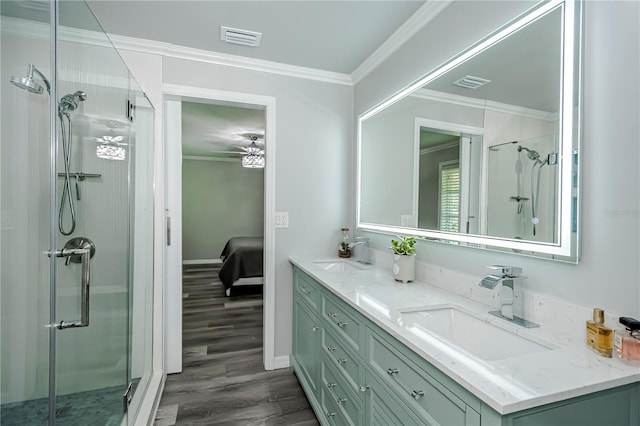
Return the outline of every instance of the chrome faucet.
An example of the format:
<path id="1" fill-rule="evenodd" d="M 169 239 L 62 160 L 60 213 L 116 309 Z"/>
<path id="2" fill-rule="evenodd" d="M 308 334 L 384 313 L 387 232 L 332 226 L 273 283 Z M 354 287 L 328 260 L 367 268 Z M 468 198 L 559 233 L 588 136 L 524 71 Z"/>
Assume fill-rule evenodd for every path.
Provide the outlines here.
<path id="1" fill-rule="evenodd" d="M 361 250 L 358 250 L 357 262 L 364 264 L 370 264 L 372 263 L 370 259 L 369 250 L 369 237 L 356 237 L 355 242 L 350 244 L 348 248 L 352 248 L 358 245 L 361 245 Z"/>
<path id="2" fill-rule="evenodd" d="M 522 279 L 522 269 L 518 267 L 514 267 L 497 265 L 492 265 L 487 268 L 499 271 L 499 273 L 486 276 L 482 280 L 479 285 L 489 289 L 494 289 L 498 284 L 502 284 L 502 288 L 500 294 L 501 307 L 500 311 L 490 311 L 489 313 L 524 327 L 529 328 L 539 327 L 539 325 L 523 318 L 515 315 L 514 311 L 519 313 L 523 310 L 520 307 L 521 303 L 516 304 L 515 291 L 515 285 L 517 281 Z"/>

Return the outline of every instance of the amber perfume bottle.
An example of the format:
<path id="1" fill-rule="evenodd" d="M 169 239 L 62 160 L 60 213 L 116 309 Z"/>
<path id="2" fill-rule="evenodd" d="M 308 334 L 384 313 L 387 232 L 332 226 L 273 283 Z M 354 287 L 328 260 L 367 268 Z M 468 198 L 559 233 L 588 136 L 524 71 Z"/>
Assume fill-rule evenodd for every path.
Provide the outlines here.
<path id="1" fill-rule="evenodd" d="M 593 320 L 587 321 L 586 324 L 586 329 L 587 345 L 592 349 L 602 356 L 612 358 L 613 344 L 613 331 L 604 325 L 604 311 L 598 308 L 594 308 L 593 315 Z"/>

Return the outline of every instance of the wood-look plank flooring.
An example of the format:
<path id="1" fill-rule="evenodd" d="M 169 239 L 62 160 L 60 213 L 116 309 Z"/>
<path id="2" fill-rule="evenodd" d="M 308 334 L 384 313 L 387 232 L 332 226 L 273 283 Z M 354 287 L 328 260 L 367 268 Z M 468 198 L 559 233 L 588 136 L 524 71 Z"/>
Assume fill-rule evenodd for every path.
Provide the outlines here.
<path id="1" fill-rule="evenodd" d="M 224 297 L 224 288 L 218 277 L 219 267 L 212 265 L 184 265 L 183 270 L 183 373 L 168 375 L 155 422 L 155 426 L 182 425 L 283 425 L 316 426 L 318 422 L 294 374 L 288 369 L 265 371 L 262 364 L 263 327 L 262 289 L 238 288 L 238 294 Z"/>

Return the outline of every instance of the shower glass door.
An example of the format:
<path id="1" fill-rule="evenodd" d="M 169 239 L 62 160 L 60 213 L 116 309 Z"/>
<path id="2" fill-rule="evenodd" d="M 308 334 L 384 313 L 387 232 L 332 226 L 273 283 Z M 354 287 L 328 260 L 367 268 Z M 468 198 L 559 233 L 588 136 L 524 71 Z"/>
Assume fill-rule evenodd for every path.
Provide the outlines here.
<path id="1" fill-rule="evenodd" d="M 57 58 L 58 138 L 55 223 L 57 252 L 68 250 L 56 262 L 56 301 L 55 400 L 56 424 L 75 424 L 87 420 L 96 425 L 119 425 L 126 414 L 125 400 L 130 381 L 129 300 L 131 296 L 131 213 L 133 196 L 134 154 L 135 124 L 132 120 L 131 80 L 127 68 L 85 3 L 74 1 L 59 1 L 58 5 Z M 72 249 L 86 254 L 73 254 Z"/>

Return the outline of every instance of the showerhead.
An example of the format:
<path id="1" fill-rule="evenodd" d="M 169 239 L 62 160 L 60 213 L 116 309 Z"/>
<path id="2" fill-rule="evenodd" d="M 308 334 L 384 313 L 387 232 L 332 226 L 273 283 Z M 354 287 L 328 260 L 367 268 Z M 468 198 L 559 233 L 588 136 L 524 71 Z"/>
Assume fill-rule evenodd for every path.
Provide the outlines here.
<path id="1" fill-rule="evenodd" d="M 37 83 L 31 78 L 25 77 L 13 76 L 10 81 L 15 85 L 20 88 L 26 90 L 30 92 L 39 94 L 43 92 L 43 87 Z"/>
<path id="2" fill-rule="evenodd" d="M 34 81 L 33 77 L 34 73 L 38 75 L 42 80 L 45 84 L 48 93 L 50 94 L 50 83 L 46 78 L 33 64 L 28 65 L 27 77 L 14 76 L 10 78 L 11 83 L 22 89 L 26 90 L 30 92 L 39 94 L 43 92 L 43 88 L 41 85 Z"/>
<path id="3" fill-rule="evenodd" d="M 531 160 L 536 162 L 540 162 L 539 157 L 540 159 L 540 155 L 537 151 L 533 150 L 527 148 L 519 145 L 517 149 L 519 153 L 523 150 L 527 150 L 527 157 Z"/>

